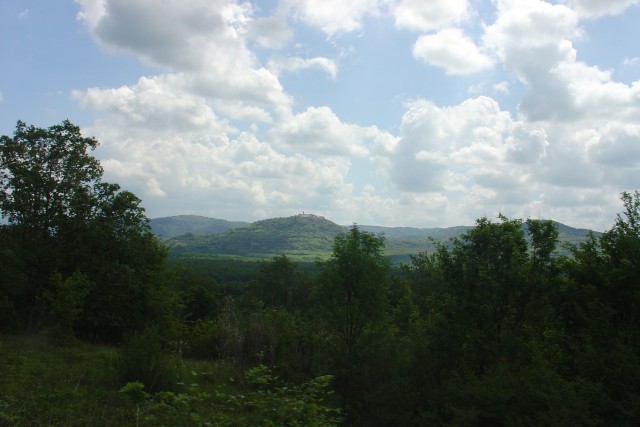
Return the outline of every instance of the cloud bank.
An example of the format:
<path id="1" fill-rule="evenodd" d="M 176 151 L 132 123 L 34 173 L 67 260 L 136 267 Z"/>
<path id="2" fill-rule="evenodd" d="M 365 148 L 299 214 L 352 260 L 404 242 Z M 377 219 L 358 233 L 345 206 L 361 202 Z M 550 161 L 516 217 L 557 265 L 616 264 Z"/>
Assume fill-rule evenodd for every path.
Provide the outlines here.
<path id="1" fill-rule="evenodd" d="M 470 224 L 481 215 L 553 218 L 573 225 L 602 229 L 612 222 L 619 192 L 636 187 L 640 163 L 640 80 L 627 84 L 615 80 L 614 73 L 581 60 L 575 44 L 585 36 L 582 24 L 606 16 L 617 16 L 639 2 L 632 0 L 577 0 L 551 3 L 539 0 L 496 0 L 491 11 L 482 15 L 466 0 L 413 1 L 358 0 L 347 4 L 338 1 L 282 0 L 270 10 L 258 10 L 253 3 L 224 0 L 139 0 L 76 0 L 80 8 L 79 18 L 97 44 L 109 53 L 131 55 L 158 71 L 153 75 L 139 76 L 137 82 L 116 87 L 81 88 L 72 92 L 73 99 L 97 117 L 89 132 L 101 141 L 100 155 L 108 178 L 120 182 L 139 195 L 152 216 L 194 213 L 229 219 L 250 220 L 313 211 L 345 225 L 354 222 L 428 227 Z M 461 84 L 479 74 L 484 81 L 472 97 L 441 105 L 425 96 L 405 95 L 395 128 L 386 130 L 373 124 L 346 121 L 331 105 L 296 98 L 286 85 L 311 73 L 337 86 L 351 64 L 330 52 L 353 50 L 354 38 L 363 38 L 378 25 L 389 25 L 407 41 L 404 48 L 422 70 L 438 73 Z M 519 87 L 519 100 L 513 109 L 502 107 L 497 96 L 506 94 Z M 304 34 L 322 34 L 320 45 L 305 44 Z M 482 87 L 493 88 L 493 93 L 483 93 Z"/>

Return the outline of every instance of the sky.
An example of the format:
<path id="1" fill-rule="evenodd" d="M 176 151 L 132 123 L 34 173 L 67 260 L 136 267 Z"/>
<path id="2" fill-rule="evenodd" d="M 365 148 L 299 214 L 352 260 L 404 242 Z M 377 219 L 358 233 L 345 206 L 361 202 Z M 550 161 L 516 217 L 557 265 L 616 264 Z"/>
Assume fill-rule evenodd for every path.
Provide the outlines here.
<path id="1" fill-rule="evenodd" d="M 104 179 L 138 195 L 149 218 L 187 214 L 247 222 L 305 212 L 324 216 L 339 224 L 427 227 L 470 225 L 479 217 L 553 219 L 572 226 L 602 231 L 611 227 L 622 208 L 620 193 L 640 188 L 640 0 L 267 0 L 263 1 L 199 0 L 1 0 L 0 5 L 0 135 L 12 135 L 18 120 L 44 128 L 68 119 L 101 143 L 94 153 L 104 167 Z"/>

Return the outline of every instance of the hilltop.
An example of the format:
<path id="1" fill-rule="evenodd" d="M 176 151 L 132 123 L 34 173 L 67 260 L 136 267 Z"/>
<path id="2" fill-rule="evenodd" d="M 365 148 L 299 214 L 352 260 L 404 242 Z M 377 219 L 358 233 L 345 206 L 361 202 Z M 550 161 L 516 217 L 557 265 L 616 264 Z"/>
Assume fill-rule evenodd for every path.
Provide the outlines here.
<path id="1" fill-rule="evenodd" d="M 294 216 L 261 220 L 253 223 L 235 227 L 222 232 L 199 235 L 193 232 L 167 239 L 172 252 L 184 252 L 204 254 L 220 254 L 249 257 L 263 258 L 283 254 L 293 255 L 297 257 L 314 257 L 331 251 L 333 241 L 336 235 L 342 232 L 346 229 L 320 216 L 308 214 L 301 214 Z"/>

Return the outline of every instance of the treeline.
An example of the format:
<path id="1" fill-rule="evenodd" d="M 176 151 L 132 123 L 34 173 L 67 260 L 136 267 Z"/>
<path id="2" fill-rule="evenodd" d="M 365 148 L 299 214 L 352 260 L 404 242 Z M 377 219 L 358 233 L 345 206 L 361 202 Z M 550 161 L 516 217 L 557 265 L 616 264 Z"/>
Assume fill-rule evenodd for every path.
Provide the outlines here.
<path id="1" fill-rule="evenodd" d="M 1 210 L 8 223 L 0 228 L 0 319 L 3 329 L 47 330 L 52 337 L 107 342 L 123 346 L 143 359 L 159 352 L 184 357 L 225 361 L 270 378 L 271 372 L 287 383 L 308 383 L 312 378 L 332 379 L 333 397 L 323 392 L 304 402 L 304 411 L 327 404 L 340 408 L 343 425 L 455 426 L 596 425 L 632 426 L 640 423 L 640 193 L 622 193 L 623 210 L 610 230 L 570 249 L 568 257 L 557 255 L 558 231 L 552 222 L 531 220 L 497 219 L 480 218 L 472 229 L 447 245 L 439 244 L 435 253 L 416 255 L 397 275 L 383 254 L 385 237 L 360 230 L 356 225 L 335 239 L 330 259 L 320 262 L 312 275 L 283 255 L 261 263 L 249 284 L 231 286 L 208 277 L 166 267 L 166 251 L 152 235 L 138 199 L 114 184 L 102 183 L 99 163 L 87 154 L 97 141 L 81 137 L 78 128 L 66 122 L 48 129 L 39 129 L 19 123 L 13 138 L 0 138 Z M 154 391 L 172 387 L 161 365 L 143 373 L 144 360 L 134 365 L 129 379 L 140 381 Z M 328 425 L 338 421 L 338 417 L 306 418 L 304 424 Z M 291 405 L 276 425 L 296 425 Z M 280 395 L 270 393 L 268 402 L 271 406 Z M 292 398 L 282 393 L 281 400 L 290 403 Z M 141 391 L 131 384 L 128 392 Z"/>

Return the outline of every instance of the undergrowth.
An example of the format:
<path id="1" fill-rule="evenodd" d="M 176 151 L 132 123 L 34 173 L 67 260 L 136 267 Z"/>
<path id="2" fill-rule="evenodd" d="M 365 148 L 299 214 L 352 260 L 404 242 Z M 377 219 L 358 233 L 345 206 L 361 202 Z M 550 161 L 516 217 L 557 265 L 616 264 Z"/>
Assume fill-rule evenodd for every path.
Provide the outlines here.
<path id="1" fill-rule="evenodd" d="M 22 336 L 0 335 L 0 426 L 140 426 L 173 425 L 186 426 L 297 425 L 326 426 L 337 425 L 340 413 L 326 404 L 325 400 L 330 396 L 330 376 L 319 377 L 298 385 L 289 385 L 280 382 L 265 365 L 260 365 L 243 372 L 240 368 L 223 362 L 207 360 L 184 360 L 169 353 L 159 365 L 163 381 L 149 387 L 140 380 L 130 380 L 134 365 L 140 363 L 141 346 L 148 337 L 134 340 L 120 349 L 77 342 L 73 345 L 60 346 L 43 336 Z M 152 373 L 146 372 L 140 378 L 156 380 Z M 152 357 L 151 363 L 157 363 L 157 354 Z M 160 385 L 172 386 L 161 390 Z"/>

